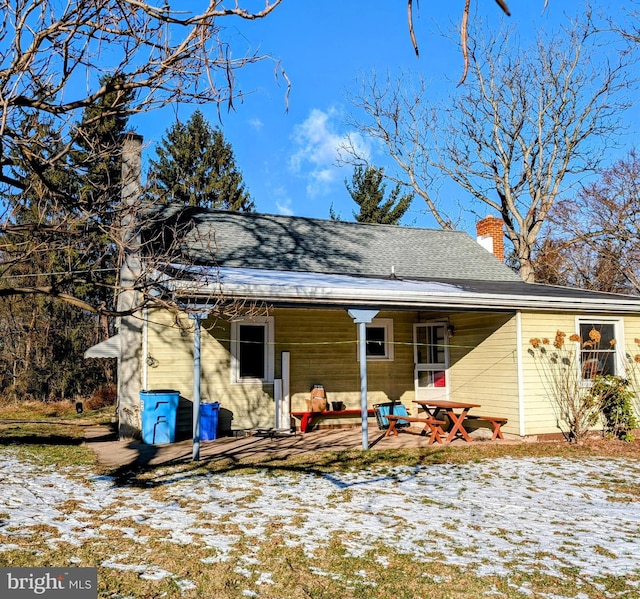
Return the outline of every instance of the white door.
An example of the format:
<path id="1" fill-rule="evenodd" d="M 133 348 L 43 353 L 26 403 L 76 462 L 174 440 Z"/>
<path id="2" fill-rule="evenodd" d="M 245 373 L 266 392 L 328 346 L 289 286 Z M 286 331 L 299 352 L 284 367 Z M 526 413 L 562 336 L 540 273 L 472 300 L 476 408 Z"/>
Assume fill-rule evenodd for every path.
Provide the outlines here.
<path id="1" fill-rule="evenodd" d="M 415 395 L 417 400 L 445 400 L 449 398 L 449 361 L 447 321 L 435 321 L 426 323 L 414 323 L 414 375 Z"/>

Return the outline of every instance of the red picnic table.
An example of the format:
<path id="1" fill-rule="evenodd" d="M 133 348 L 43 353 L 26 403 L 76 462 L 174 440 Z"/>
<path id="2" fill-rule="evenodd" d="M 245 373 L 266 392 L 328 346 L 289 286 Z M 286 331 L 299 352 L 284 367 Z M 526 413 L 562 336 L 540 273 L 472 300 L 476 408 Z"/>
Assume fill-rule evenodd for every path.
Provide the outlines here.
<path id="1" fill-rule="evenodd" d="M 458 435 L 468 442 L 472 441 L 464 427 L 463 423 L 470 409 L 478 407 L 482 407 L 478 404 L 458 402 L 446 400 L 413 400 L 417 404 L 434 419 L 438 421 L 440 412 L 445 412 L 451 423 L 451 429 L 443 443 L 449 443 L 455 439 Z M 427 431 L 428 424 L 425 428 L 425 434 Z"/>

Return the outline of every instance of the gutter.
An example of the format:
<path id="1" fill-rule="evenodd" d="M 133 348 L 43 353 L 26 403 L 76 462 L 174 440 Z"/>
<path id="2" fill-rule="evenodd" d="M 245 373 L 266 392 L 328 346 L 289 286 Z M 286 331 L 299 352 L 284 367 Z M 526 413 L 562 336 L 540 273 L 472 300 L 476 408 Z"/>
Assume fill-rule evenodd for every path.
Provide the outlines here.
<path id="1" fill-rule="evenodd" d="M 344 293 L 310 288 L 293 290 L 275 290 L 268 286 L 253 287 L 248 289 L 223 284 L 222 294 L 228 299 L 300 305 L 341 307 L 348 306 L 370 306 L 403 309 L 446 308 L 458 308 L 482 310 L 503 310 L 508 311 L 526 309 L 541 311 L 577 311 L 588 313 L 638 314 L 640 310 L 640 301 L 633 302 L 624 302 L 609 300 L 562 299 L 554 298 L 465 293 L 445 295 L 426 291 L 420 293 L 399 291 L 393 292 L 384 292 L 373 290 L 350 290 Z M 176 289 L 178 296 L 193 297 L 209 297 L 220 294 L 220 288 L 210 288 L 191 285 L 180 285 Z"/>

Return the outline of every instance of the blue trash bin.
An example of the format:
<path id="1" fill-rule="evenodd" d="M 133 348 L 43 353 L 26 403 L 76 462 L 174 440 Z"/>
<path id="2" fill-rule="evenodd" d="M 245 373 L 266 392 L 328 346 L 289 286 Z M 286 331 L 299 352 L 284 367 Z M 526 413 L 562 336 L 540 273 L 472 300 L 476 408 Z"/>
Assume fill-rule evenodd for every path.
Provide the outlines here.
<path id="1" fill-rule="evenodd" d="M 218 416 L 219 412 L 219 402 L 215 402 L 211 403 L 204 403 L 200 405 L 200 439 L 203 441 L 213 440 L 217 439 Z"/>
<path id="2" fill-rule="evenodd" d="M 180 391 L 168 390 L 158 390 L 156 391 L 141 391 L 140 395 L 142 411 L 142 439 L 144 443 L 153 444 L 173 443 L 175 440 L 177 413 Z"/>

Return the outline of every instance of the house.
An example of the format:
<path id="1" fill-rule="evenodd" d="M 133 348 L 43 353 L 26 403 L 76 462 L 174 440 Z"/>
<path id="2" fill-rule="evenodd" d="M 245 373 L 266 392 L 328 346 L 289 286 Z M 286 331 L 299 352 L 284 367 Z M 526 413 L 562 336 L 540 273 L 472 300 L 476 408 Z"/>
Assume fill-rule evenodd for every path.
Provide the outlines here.
<path id="1" fill-rule="evenodd" d="M 640 298 L 536 284 L 524 283 L 504 262 L 502 224 L 492 216 L 478 224 L 478 241 L 463 232 L 332 221 L 298 217 L 167 207 L 144 225 L 165 224 L 168 230 L 180 232 L 180 252 L 155 273 L 164 291 L 200 317 L 199 368 L 194 370 L 194 322 L 187 313 L 177 314 L 161 309 L 148 309 L 122 320 L 118 342 L 109 342 L 119 359 L 119 414 L 121 435 L 128 436 L 140 432 L 140 389 L 177 389 L 188 407 L 198 375 L 201 401 L 219 402 L 234 430 L 289 426 L 291 412 L 304 411 L 313 385 L 322 385 L 330 402 L 342 402 L 348 409 L 360 407 L 361 387 L 358 342 L 359 331 L 365 330 L 367 398 L 368 405 L 398 400 L 415 413 L 414 399 L 444 398 L 480 404 L 483 412 L 509 418 L 502 431 L 519 436 L 558 435 L 563 428 L 530 351 L 530 338 L 554 337 L 557 331 L 581 333 L 594 327 L 618 343 L 608 362 L 610 373 L 624 374 L 628 352 L 637 353 L 634 339 L 640 338 Z M 362 328 L 353 321 L 353 310 L 365 310 L 374 317 Z M 357 419 L 331 420 L 332 425 L 358 425 Z M 188 417 L 180 425 L 188 432 L 190 424 Z"/>

